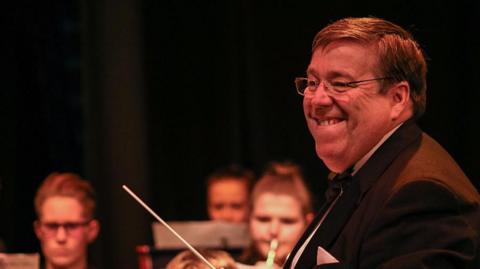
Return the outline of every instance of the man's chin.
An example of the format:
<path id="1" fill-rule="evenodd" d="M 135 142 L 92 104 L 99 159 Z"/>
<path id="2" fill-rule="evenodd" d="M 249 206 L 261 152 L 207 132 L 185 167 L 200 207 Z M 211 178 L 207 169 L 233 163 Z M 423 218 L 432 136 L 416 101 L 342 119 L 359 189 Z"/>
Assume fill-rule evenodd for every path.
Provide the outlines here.
<path id="1" fill-rule="evenodd" d="M 55 268 L 68 268 L 72 265 L 74 260 L 72 257 L 66 256 L 59 256 L 52 258 L 50 261 L 51 264 L 55 266 Z"/>
<path id="2" fill-rule="evenodd" d="M 318 150 L 317 148 L 317 155 L 323 162 L 328 169 L 333 172 L 342 172 L 349 166 L 347 165 L 346 165 L 345 161 L 340 158 L 338 158 L 339 154 L 334 151 Z"/>

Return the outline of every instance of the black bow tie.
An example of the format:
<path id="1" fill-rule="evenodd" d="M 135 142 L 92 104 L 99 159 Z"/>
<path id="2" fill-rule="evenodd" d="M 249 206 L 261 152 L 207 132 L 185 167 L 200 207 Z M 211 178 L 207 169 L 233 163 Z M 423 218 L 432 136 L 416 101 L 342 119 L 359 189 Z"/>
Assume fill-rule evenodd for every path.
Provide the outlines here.
<path id="1" fill-rule="evenodd" d="M 348 169 L 341 173 L 331 173 L 329 176 L 329 185 L 327 190 L 325 193 L 326 201 L 327 203 L 331 203 L 338 195 L 342 189 L 346 188 L 350 182 L 352 178 L 351 174 L 353 170 L 353 167 Z"/>

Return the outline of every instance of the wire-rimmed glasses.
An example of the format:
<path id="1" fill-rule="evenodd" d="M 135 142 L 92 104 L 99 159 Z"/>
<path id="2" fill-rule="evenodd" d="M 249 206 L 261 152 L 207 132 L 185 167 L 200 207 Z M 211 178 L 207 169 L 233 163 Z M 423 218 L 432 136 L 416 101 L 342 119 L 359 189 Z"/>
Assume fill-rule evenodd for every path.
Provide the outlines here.
<path id="1" fill-rule="evenodd" d="M 295 77 L 295 83 L 296 89 L 298 94 L 305 96 L 306 94 L 310 94 L 315 92 L 319 86 L 323 83 L 324 88 L 327 93 L 340 94 L 344 93 L 354 88 L 357 88 L 361 84 L 373 81 L 384 80 L 391 79 L 391 77 L 382 77 L 356 81 L 342 82 L 338 81 L 318 80 L 310 80 L 304 77 Z"/>
<path id="2" fill-rule="evenodd" d="M 78 235 L 80 231 L 92 221 L 93 220 L 86 220 L 88 221 L 70 222 L 65 222 L 61 223 L 57 222 L 47 222 L 37 221 L 37 226 L 38 224 L 40 228 L 47 237 L 54 237 L 57 235 L 59 228 L 63 228 L 67 235 L 73 236 Z"/>

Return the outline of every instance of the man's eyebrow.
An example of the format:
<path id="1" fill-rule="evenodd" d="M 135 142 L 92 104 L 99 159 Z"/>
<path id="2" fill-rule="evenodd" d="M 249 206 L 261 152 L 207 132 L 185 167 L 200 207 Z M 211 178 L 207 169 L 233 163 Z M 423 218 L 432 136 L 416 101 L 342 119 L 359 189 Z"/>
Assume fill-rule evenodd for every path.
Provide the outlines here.
<path id="1" fill-rule="evenodd" d="M 333 79 L 343 77 L 348 79 L 352 79 L 352 77 L 348 74 L 344 72 L 332 70 L 334 71 L 331 71 L 327 72 L 326 79 Z M 308 74 L 306 75 L 312 75 L 318 78 L 319 77 L 320 77 L 317 71 L 311 68 L 308 68 L 306 73 Z"/>
<path id="2" fill-rule="evenodd" d="M 259 216 L 264 217 L 270 217 L 268 218 L 272 217 L 267 213 L 255 213 L 257 214 L 252 214 L 258 217 L 261 217 Z"/>
<path id="3" fill-rule="evenodd" d="M 344 78 L 351 79 L 352 77 L 348 74 L 344 72 L 336 71 L 332 71 L 328 73 L 327 77 L 331 79 L 342 77 Z"/>
<path id="4" fill-rule="evenodd" d="M 308 68 L 306 72 L 307 75 L 312 75 L 318 77 L 318 72 L 315 70 L 311 68 Z"/>

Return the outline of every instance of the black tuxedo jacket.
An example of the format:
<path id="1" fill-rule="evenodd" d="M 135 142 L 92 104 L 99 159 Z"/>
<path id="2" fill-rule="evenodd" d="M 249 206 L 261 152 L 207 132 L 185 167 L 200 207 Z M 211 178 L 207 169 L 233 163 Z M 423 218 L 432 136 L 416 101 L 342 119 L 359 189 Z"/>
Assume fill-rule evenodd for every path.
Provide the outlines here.
<path id="1" fill-rule="evenodd" d="M 350 184 L 314 235 L 310 247 L 315 249 L 314 255 L 302 255 L 295 268 L 359 268 L 363 269 L 384 268 L 392 269 L 439 268 L 480 268 L 480 197 L 475 188 L 449 154 L 435 141 L 419 129 L 412 121 L 408 121 L 392 134 L 355 175 Z M 322 209 L 300 239 L 285 263 L 284 268 L 290 268 L 292 260 L 299 248 L 313 230 L 326 209 Z M 320 245 L 337 259 L 339 263 L 316 265 L 316 250 Z"/>

